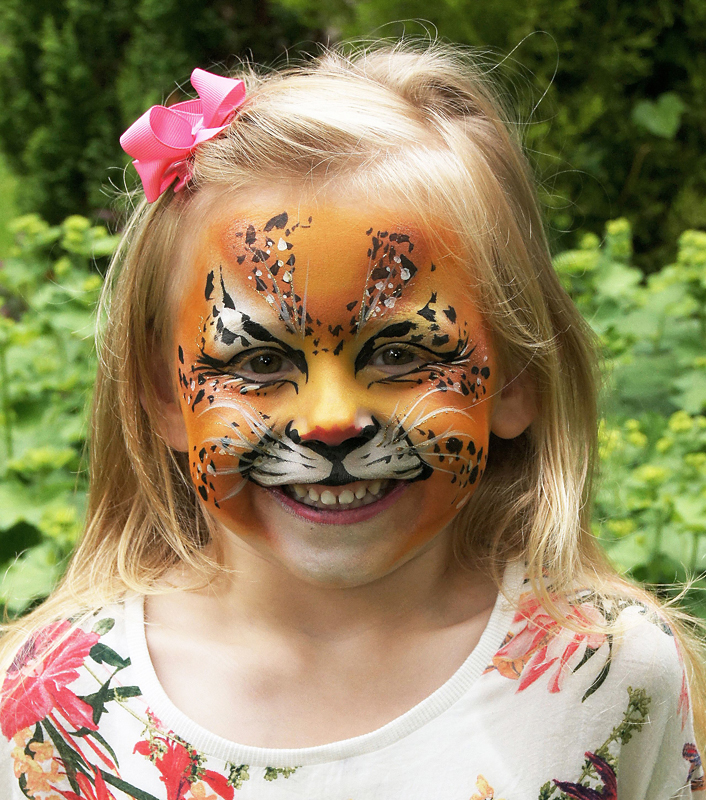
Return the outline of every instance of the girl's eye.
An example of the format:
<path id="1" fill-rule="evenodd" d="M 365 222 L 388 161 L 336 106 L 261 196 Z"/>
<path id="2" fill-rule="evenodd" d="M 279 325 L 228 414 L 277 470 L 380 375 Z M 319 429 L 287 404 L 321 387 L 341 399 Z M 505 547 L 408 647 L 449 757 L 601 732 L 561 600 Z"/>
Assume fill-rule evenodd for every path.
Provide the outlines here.
<path id="1" fill-rule="evenodd" d="M 394 344 L 386 346 L 380 349 L 374 354 L 369 363 L 370 366 L 380 369 L 389 374 L 404 374 L 422 365 L 425 361 L 421 353 L 416 349 L 403 345 Z"/>
<path id="2" fill-rule="evenodd" d="M 253 354 L 245 354 L 234 363 L 231 363 L 231 370 L 237 375 L 244 378 L 253 380 L 264 379 L 275 376 L 286 377 L 294 368 L 292 362 L 283 354 L 277 351 L 263 351 Z"/>
<path id="3" fill-rule="evenodd" d="M 386 366 L 391 366 L 406 365 L 411 363 L 415 360 L 415 356 L 411 351 L 398 347 L 389 347 L 382 351 L 380 358 L 381 363 Z"/>
<path id="4" fill-rule="evenodd" d="M 253 372 L 257 374 L 272 374 L 280 371 L 283 364 L 283 358 L 277 354 L 271 353 L 266 353 L 254 357 L 245 365 Z"/>

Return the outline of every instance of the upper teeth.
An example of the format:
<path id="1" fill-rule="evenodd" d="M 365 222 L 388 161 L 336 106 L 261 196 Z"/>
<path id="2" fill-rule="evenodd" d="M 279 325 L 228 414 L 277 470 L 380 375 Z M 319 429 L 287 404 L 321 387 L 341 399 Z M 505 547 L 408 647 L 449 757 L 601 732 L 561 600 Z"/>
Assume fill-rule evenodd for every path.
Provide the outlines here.
<path id="1" fill-rule="evenodd" d="M 323 489 L 319 486 L 300 484 L 293 484 L 290 488 L 296 498 L 303 502 L 320 503 L 326 506 L 343 505 L 349 505 L 356 501 L 361 501 L 366 498 L 371 500 L 377 497 L 388 482 L 376 480 L 369 482 L 361 482 L 345 487 L 327 487 Z"/>

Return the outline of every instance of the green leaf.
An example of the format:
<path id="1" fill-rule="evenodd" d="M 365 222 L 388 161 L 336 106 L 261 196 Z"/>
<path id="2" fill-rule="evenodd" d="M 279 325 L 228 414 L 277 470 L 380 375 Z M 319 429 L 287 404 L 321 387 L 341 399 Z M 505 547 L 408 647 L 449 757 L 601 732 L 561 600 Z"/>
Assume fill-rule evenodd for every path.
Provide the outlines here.
<path id="1" fill-rule="evenodd" d="M 99 642 L 92 646 L 89 654 L 92 659 L 98 663 L 105 663 L 120 669 L 126 668 L 131 663 L 129 658 L 125 659 L 120 656 L 111 648 L 104 644 Z"/>
<path id="2" fill-rule="evenodd" d="M 112 630 L 115 624 L 115 620 L 112 618 L 103 618 L 96 623 L 91 631 L 101 636 L 107 634 L 111 630 Z"/>
<path id="3" fill-rule="evenodd" d="M 126 797 L 136 800 L 159 800 L 155 796 L 134 786 L 112 774 L 101 769 L 101 773 L 105 781 L 121 791 L 125 793 Z"/>
<path id="4" fill-rule="evenodd" d="M 612 638 L 608 636 L 609 651 L 606 662 L 597 676 L 582 697 L 582 702 L 583 702 L 599 689 L 608 676 L 612 659 Z"/>
<path id="5" fill-rule="evenodd" d="M 80 789 L 76 780 L 76 772 L 78 766 L 87 767 L 81 753 L 73 749 L 70 746 L 63 738 L 49 720 L 45 718 L 42 723 L 57 750 L 65 768 L 68 780 L 74 791 L 79 795 Z"/>
<path id="6" fill-rule="evenodd" d="M 691 414 L 699 414 L 706 409 L 706 371 L 693 371 L 674 381 L 675 385 L 679 391 L 674 396 L 674 400 L 679 407 Z"/>
<path id="7" fill-rule="evenodd" d="M 35 600 L 46 597 L 51 591 L 63 572 L 63 564 L 58 557 L 56 546 L 50 542 L 45 542 L 27 551 L 24 555 L 12 562 L 6 571 L 0 586 L 0 598 L 11 615 L 22 614 Z"/>
<path id="8" fill-rule="evenodd" d="M 687 107 L 678 95 L 673 92 L 668 92 L 659 96 L 656 101 L 645 100 L 637 102 L 632 111 L 632 119 L 635 124 L 657 136 L 668 139 L 673 139 L 680 128 L 683 114 Z"/>

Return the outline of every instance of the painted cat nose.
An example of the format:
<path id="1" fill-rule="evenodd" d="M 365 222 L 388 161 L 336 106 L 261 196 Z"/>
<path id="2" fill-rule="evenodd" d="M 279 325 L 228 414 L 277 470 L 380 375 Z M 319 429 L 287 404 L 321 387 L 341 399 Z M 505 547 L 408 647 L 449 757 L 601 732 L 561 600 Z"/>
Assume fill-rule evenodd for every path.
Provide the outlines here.
<path id="1" fill-rule="evenodd" d="M 318 426 L 305 433 L 300 433 L 299 437 L 302 442 L 318 441 L 331 446 L 341 445 L 344 441 L 357 437 L 361 432 L 364 427 L 355 425 L 350 425 L 345 427 L 334 426 L 330 427 L 324 427 Z"/>

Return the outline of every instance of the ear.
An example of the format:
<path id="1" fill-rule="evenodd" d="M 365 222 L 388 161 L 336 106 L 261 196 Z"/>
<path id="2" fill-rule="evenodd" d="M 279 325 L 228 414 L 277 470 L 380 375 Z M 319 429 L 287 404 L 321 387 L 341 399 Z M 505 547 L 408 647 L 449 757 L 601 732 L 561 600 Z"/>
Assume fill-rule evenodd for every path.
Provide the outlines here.
<path id="1" fill-rule="evenodd" d="M 184 452 L 188 451 L 188 437 L 173 375 L 174 371 L 164 354 L 164 350 L 157 342 L 152 341 L 149 346 L 150 382 L 149 400 L 148 393 L 143 386 L 140 390 L 140 402 L 150 418 L 156 431 L 170 448 Z"/>
<path id="2" fill-rule="evenodd" d="M 537 413 L 537 401 L 535 387 L 527 371 L 523 371 L 506 381 L 496 400 L 491 419 L 491 431 L 497 436 L 504 439 L 513 439 L 525 431 L 533 421 Z"/>

